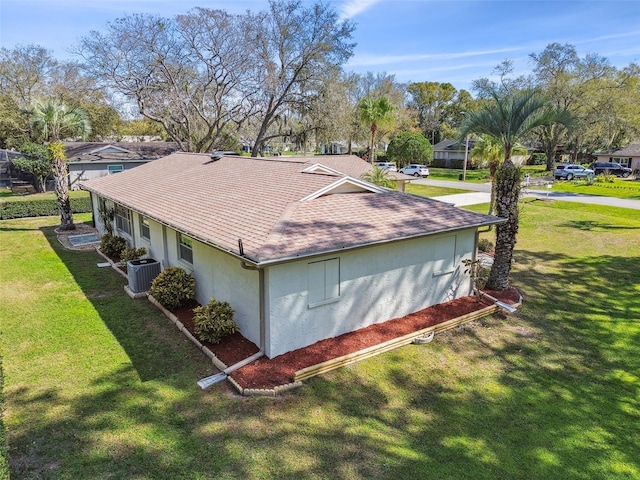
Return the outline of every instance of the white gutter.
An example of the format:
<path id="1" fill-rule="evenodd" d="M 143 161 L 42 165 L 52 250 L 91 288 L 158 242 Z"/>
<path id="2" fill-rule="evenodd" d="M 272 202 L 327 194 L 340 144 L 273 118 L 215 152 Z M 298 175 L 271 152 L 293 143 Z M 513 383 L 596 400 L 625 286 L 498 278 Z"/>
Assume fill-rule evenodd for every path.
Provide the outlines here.
<path id="1" fill-rule="evenodd" d="M 204 378 L 197 382 L 198 386 L 203 390 L 217 383 L 224 381 L 230 373 L 256 360 L 264 355 L 265 341 L 265 307 L 264 270 L 247 264 L 241 260 L 241 267 L 247 270 L 258 271 L 259 277 L 259 313 L 260 341 L 259 351 L 251 356 L 233 365 L 228 367 L 221 372 Z"/>

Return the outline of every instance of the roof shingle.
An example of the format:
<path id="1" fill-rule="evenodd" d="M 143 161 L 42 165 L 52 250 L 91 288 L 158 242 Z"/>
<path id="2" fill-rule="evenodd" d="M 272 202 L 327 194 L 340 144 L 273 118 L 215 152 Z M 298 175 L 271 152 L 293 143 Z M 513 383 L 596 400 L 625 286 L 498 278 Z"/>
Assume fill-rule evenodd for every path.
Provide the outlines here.
<path id="1" fill-rule="evenodd" d="M 335 193 L 303 201 L 301 200 L 347 176 L 340 173 L 309 173 L 302 171 L 317 162 L 357 179 L 372 166 L 355 156 L 289 157 L 266 158 L 224 157 L 214 161 L 206 154 L 176 153 L 124 172 L 83 182 L 82 187 L 156 220 L 198 240 L 239 256 L 238 239 L 242 240 L 245 256 L 254 263 L 267 263 L 361 246 L 500 222 L 498 218 L 462 210 L 442 202 L 393 191 L 376 193 L 354 185 L 354 193 Z"/>

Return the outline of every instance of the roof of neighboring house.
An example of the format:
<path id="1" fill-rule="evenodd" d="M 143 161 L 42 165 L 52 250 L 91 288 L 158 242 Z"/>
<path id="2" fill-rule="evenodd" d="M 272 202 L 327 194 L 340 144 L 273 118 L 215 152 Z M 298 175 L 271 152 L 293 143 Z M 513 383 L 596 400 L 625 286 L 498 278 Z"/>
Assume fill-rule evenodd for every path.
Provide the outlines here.
<path id="1" fill-rule="evenodd" d="M 178 150 L 178 144 L 171 142 L 114 142 L 110 143 L 100 142 L 65 142 L 65 151 L 70 164 L 88 164 L 111 163 L 146 162 L 160 158 L 175 152 Z"/>
<path id="2" fill-rule="evenodd" d="M 630 145 L 616 149 L 600 152 L 598 152 L 594 155 L 613 155 L 627 157 L 640 156 L 640 144 L 630 144 Z"/>
<path id="3" fill-rule="evenodd" d="M 177 153 L 118 174 L 82 182 L 81 187 L 118 203 L 200 241 L 240 257 L 238 239 L 242 240 L 245 258 L 257 264 L 275 263 L 297 258 L 459 229 L 499 223 L 502 219 L 460 209 L 439 201 L 388 190 L 363 181 L 358 178 L 372 166 L 356 156 L 325 156 L 257 158 L 225 156 L 216 161 L 206 154 Z"/>
<path id="4" fill-rule="evenodd" d="M 454 139 L 444 139 L 433 146 L 434 151 L 465 151 L 465 142 L 460 142 Z M 469 150 L 471 150 L 475 144 L 477 140 L 470 138 L 469 141 Z"/>

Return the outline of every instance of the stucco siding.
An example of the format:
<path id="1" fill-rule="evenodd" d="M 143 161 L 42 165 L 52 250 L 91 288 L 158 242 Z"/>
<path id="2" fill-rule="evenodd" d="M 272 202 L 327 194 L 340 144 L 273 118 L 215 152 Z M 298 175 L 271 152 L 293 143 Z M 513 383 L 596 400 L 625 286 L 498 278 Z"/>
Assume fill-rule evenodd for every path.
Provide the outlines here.
<path id="1" fill-rule="evenodd" d="M 469 294 L 471 286 L 469 278 L 464 272 L 463 258 L 472 258 L 475 242 L 475 231 L 469 230 L 463 232 L 411 240 L 361 249 L 323 257 L 317 260 L 339 258 L 340 270 L 339 299 L 315 307 L 309 305 L 308 290 L 309 260 L 269 267 L 269 274 L 267 338 L 268 348 L 266 354 L 271 357 L 312 344 L 325 338 L 333 337 L 364 327 L 406 315 L 433 305 Z"/>

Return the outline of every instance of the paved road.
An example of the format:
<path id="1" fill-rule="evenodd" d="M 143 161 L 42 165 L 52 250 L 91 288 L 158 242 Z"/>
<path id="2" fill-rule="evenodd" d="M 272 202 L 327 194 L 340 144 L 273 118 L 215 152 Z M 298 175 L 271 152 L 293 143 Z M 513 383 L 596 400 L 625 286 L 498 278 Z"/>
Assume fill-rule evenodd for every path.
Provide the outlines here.
<path id="1" fill-rule="evenodd" d="M 469 190 L 469 193 L 464 193 L 434 197 L 435 199 L 458 206 L 462 206 L 483 203 L 488 203 L 490 199 L 491 183 L 482 183 L 482 184 L 458 181 L 454 181 L 423 179 L 416 179 L 412 183 L 443 187 L 456 188 Z M 608 206 L 613 206 L 640 210 L 640 200 L 622 199 L 617 198 L 560 192 L 547 191 L 544 186 L 528 187 L 523 193 L 525 197 L 557 200 Z"/>

